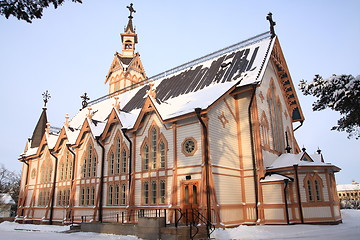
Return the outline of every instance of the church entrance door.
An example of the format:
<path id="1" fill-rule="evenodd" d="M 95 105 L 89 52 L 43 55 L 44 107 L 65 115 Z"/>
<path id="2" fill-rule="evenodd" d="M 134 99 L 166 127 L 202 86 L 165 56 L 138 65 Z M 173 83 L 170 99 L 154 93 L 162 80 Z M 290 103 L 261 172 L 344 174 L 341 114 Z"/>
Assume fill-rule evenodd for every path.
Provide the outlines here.
<path id="1" fill-rule="evenodd" d="M 199 181 L 197 180 L 185 180 L 181 182 L 181 203 L 183 215 L 183 221 L 190 222 L 197 222 L 196 215 L 198 211 L 199 201 Z"/>

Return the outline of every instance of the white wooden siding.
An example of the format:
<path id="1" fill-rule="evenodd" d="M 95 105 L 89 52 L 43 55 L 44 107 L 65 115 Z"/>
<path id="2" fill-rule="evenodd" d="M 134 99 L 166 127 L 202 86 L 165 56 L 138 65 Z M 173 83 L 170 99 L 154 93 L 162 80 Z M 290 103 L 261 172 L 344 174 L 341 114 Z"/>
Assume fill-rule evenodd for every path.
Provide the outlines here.
<path id="1" fill-rule="evenodd" d="M 282 197 L 283 188 L 282 190 L 283 184 L 276 183 L 274 184 L 266 184 L 262 185 L 263 199 L 265 204 L 283 204 L 284 202 L 283 195 Z"/>
<path id="2" fill-rule="evenodd" d="M 331 211 L 330 207 L 322 207 L 316 206 L 318 207 L 303 207 L 303 213 L 304 219 L 309 218 L 331 218 Z"/>
<path id="3" fill-rule="evenodd" d="M 280 208 L 282 209 L 264 209 L 264 213 L 266 221 L 267 220 L 285 220 L 284 209 Z"/>
<path id="4" fill-rule="evenodd" d="M 224 101 L 220 101 L 208 114 L 209 120 L 209 124 L 208 128 L 209 134 L 210 157 L 212 164 L 225 166 L 230 167 L 239 168 L 240 166 L 239 162 L 238 145 L 238 140 L 236 120 L 234 118 L 229 109 Z M 235 114 L 234 99 L 231 97 L 227 97 L 226 101 L 232 109 L 233 114 Z M 228 122 L 223 127 L 222 121 L 218 118 L 223 115 Z"/>
<path id="5" fill-rule="evenodd" d="M 216 195 L 217 195 L 218 204 L 222 205 L 225 204 L 241 204 L 242 202 L 241 187 L 240 182 L 240 178 L 221 175 L 213 175 L 214 179 Z"/>

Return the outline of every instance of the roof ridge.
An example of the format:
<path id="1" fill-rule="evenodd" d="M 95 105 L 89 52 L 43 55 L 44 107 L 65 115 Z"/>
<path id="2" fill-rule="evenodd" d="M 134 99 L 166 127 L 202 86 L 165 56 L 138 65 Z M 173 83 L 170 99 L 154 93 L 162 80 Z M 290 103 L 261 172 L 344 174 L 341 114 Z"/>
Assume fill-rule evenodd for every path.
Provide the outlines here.
<path id="1" fill-rule="evenodd" d="M 239 42 L 206 55 L 183 64 L 152 76 L 142 81 L 138 82 L 134 84 L 118 90 L 110 94 L 105 95 L 99 98 L 93 100 L 88 103 L 92 105 L 110 98 L 120 93 L 127 89 L 133 89 L 142 86 L 152 80 L 155 81 L 165 77 L 169 75 L 174 74 L 192 66 L 199 64 L 208 60 L 225 54 L 253 44 L 261 41 L 265 39 L 270 37 L 270 32 L 269 31 L 262 33 L 255 36 Z"/>

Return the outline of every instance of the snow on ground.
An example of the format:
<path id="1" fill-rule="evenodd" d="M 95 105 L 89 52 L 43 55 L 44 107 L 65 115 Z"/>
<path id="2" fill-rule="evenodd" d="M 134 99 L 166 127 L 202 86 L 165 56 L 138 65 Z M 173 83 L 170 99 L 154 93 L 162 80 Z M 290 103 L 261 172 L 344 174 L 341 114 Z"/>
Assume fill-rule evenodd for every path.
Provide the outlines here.
<path id="1" fill-rule="evenodd" d="M 243 240 L 250 239 L 275 239 L 279 240 L 288 239 L 305 239 L 328 240 L 337 240 L 341 239 L 352 240 L 360 240 L 360 210 L 342 210 L 343 224 L 333 225 L 313 225 L 301 224 L 286 226 L 287 225 L 277 226 L 272 225 L 252 226 L 241 226 L 229 229 L 217 229 L 211 236 L 217 239 L 233 239 L 231 240 L 239 239 Z"/>
<path id="2" fill-rule="evenodd" d="M 108 234 L 90 233 L 83 232 L 67 233 L 63 233 L 71 228 L 68 226 L 44 225 L 24 224 L 20 224 L 12 222 L 4 222 L 0 224 L 0 240 L 47 240 L 51 239 L 55 240 L 59 239 L 64 240 L 93 240 L 97 239 L 112 240 L 142 240 L 134 236 L 124 236 Z"/>
<path id="3" fill-rule="evenodd" d="M 273 225 L 261 226 L 240 226 L 235 228 L 221 229 L 217 229 L 211 236 L 217 240 L 228 239 L 235 240 L 239 239 L 243 240 L 250 239 L 274 239 L 278 240 L 291 239 L 302 239 L 331 240 L 345 239 L 348 240 L 356 240 L 360 239 L 360 210 L 342 210 L 343 224 L 335 225 L 310 225 L 302 224 L 286 226 L 287 225 L 277 226 Z M 124 236 L 105 234 L 79 232 L 73 233 L 62 233 L 70 228 L 67 226 L 34 225 L 28 224 L 20 224 L 9 222 L 4 222 L 0 224 L 0 240 L 47 240 L 51 239 L 72 240 L 78 240 L 82 239 L 91 240 L 99 239 L 110 240 L 141 240 L 134 236 Z"/>

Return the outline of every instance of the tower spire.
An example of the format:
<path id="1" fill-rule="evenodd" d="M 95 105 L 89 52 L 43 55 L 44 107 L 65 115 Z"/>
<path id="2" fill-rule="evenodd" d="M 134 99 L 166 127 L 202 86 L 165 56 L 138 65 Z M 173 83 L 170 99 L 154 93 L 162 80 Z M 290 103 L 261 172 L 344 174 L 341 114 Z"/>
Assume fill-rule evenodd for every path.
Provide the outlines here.
<path id="1" fill-rule="evenodd" d="M 129 7 L 128 5 L 127 7 L 129 10 L 129 17 L 128 15 L 129 20 L 126 29 L 125 27 L 125 32 L 128 33 L 135 33 L 132 22 L 132 18 L 133 18 L 132 14 L 137 12 L 135 10 L 133 7 L 133 3 L 131 3 Z"/>
<path id="2" fill-rule="evenodd" d="M 133 5 L 132 3 L 127 7 L 129 10 L 129 14 L 128 18 L 129 18 L 126 28 L 124 29 L 124 33 L 121 34 L 121 38 L 123 47 L 122 50 L 122 54 L 121 52 L 122 57 L 133 58 L 135 55 L 135 45 L 138 41 L 137 40 L 137 34 L 136 34 L 134 29 L 132 20 L 133 18 L 132 14 L 137 12 L 133 9 Z"/>
<path id="3" fill-rule="evenodd" d="M 50 95 L 47 91 L 42 94 L 43 98 L 44 104 L 43 110 L 36 125 L 31 138 L 31 148 L 39 147 L 41 140 L 45 132 L 45 130 L 47 126 L 47 122 L 46 105 L 49 99 L 50 99 Z"/>

